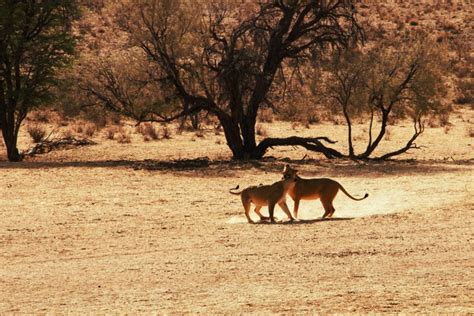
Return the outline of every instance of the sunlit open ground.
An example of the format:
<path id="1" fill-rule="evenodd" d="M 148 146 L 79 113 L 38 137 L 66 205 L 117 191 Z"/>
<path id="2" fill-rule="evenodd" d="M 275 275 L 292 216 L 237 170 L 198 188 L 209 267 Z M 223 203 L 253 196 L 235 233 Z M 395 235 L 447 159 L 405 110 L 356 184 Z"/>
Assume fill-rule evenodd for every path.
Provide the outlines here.
<path id="1" fill-rule="evenodd" d="M 140 135 L 132 134 L 132 144 L 120 144 L 98 133 L 93 137 L 99 144 L 94 146 L 53 152 L 16 164 L 0 161 L 0 313 L 109 313 L 114 312 L 205 313 L 396 312 L 474 312 L 474 190 L 473 185 L 474 139 L 468 131 L 473 128 L 474 113 L 471 109 L 452 115 L 452 128 L 428 128 L 416 143 L 427 146 L 399 158 L 416 160 L 379 163 L 359 163 L 348 161 L 329 161 L 317 154 L 291 148 L 277 148 L 267 155 L 279 158 L 251 163 L 232 163 L 222 134 L 216 135 L 211 129 L 198 138 L 192 131 L 173 136 L 170 140 L 143 142 Z M 361 202 L 352 201 L 340 193 L 335 202 L 335 220 L 319 221 L 323 212 L 319 201 L 304 201 L 300 208 L 301 220 L 291 224 L 286 223 L 282 211 L 276 214 L 283 222 L 275 225 L 246 223 L 239 197 L 227 193 L 231 187 L 274 182 L 280 178 L 280 171 L 287 161 L 299 169 L 302 177 L 330 177 L 340 181 L 351 194 L 359 197 L 368 191 L 369 198 Z M 290 123 L 263 123 L 270 136 L 328 136 L 338 141 L 338 148 L 344 148 L 345 128 L 325 123 L 307 128 L 300 126 L 293 130 Z M 208 156 L 211 164 L 191 169 L 163 165 L 167 159 L 189 159 Z M 397 147 L 410 136 L 411 126 L 407 123 L 405 128 L 392 129 L 389 146 Z M 22 135 L 20 148 L 32 146 L 27 137 Z"/>

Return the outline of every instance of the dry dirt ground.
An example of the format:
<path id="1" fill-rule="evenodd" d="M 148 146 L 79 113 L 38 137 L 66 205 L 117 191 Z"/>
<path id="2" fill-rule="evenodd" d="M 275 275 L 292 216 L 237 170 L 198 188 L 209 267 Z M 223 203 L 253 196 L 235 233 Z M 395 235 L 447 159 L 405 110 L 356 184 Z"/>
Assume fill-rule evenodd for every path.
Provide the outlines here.
<path id="1" fill-rule="evenodd" d="M 0 313 L 112 313 L 116 312 L 173 314 L 192 313 L 232 314 L 237 313 L 430 312 L 474 313 L 474 298 L 473 139 L 470 133 L 474 119 L 473 111 L 461 111 L 452 118 L 452 128 L 427 128 L 418 143 L 427 146 L 401 158 L 415 159 L 382 163 L 358 163 L 347 161 L 329 161 L 314 153 L 301 160 L 307 152 L 299 149 L 283 148 L 272 150 L 265 162 L 239 163 L 228 162 L 229 155 L 222 136 L 209 131 L 199 138 L 190 131 L 166 140 L 144 142 L 134 133 L 131 144 L 121 144 L 97 134 L 94 138 L 100 144 L 89 147 L 57 151 L 13 164 L 0 160 Z M 352 201 L 340 193 L 335 202 L 335 220 L 319 220 L 323 212 L 319 201 L 302 201 L 301 220 L 289 225 L 280 210 L 276 215 L 283 221 L 278 224 L 247 224 L 239 198 L 228 193 L 230 187 L 272 182 L 280 179 L 280 170 L 287 161 L 299 169 L 303 177 L 335 177 L 353 195 L 370 194 L 369 198 L 361 202 Z M 319 136 L 325 135 L 344 143 L 344 127 L 327 124 L 292 129 L 290 123 L 263 124 L 270 137 L 291 134 Z M 208 163 L 166 165 L 168 158 L 196 158 L 205 156 L 211 158 Z M 389 146 L 396 146 L 399 138 L 409 138 L 409 124 L 391 132 Z M 21 147 L 31 146 L 26 136 L 22 136 Z"/>

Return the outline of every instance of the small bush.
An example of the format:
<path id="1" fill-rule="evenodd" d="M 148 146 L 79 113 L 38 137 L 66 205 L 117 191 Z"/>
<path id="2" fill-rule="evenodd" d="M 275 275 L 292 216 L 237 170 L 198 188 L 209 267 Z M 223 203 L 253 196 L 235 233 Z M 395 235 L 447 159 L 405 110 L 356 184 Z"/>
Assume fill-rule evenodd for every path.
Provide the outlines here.
<path id="1" fill-rule="evenodd" d="M 321 118 L 319 114 L 313 111 L 309 112 L 306 118 L 306 123 L 311 124 L 317 124 L 321 122 Z"/>
<path id="2" fill-rule="evenodd" d="M 93 124 L 87 124 L 84 129 L 84 134 L 88 136 L 88 137 L 92 137 L 95 133 L 97 129 L 95 125 Z"/>
<path id="3" fill-rule="evenodd" d="M 42 127 L 38 125 L 31 125 L 27 127 L 27 131 L 31 137 L 34 142 L 37 143 L 41 142 L 44 138 L 46 134 L 46 130 Z"/>
<path id="4" fill-rule="evenodd" d="M 171 137 L 171 130 L 167 127 L 169 126 L 163 126 L 163 128 L 161 130 L 162 138 L 165 139 L 170 139 Z"/>
<path id="5" fill-rule="evenodd" d="M 123 144 L 127 143 L 131 143 L 131 138 L 130 133 L 125 132 L 124 130 L 120 130 L 117 136 L 117 142 Z"/>
<path id="6" fill-rule="evenodd" d="M 84 132 L 84 128 L 83 123 L 79 122 L 74 125 L 73 130 L 77 133 L 82 134 Z"/>
<path id="7" fill-rule="evenodd" d="M 143 136 L 145 141 L 151 140 L 158 140 L 159 138 L 159 134 L 155 127 L 153 125 L 149 123 L 145 123 L 145 124 L 137 126 L 137 131 Z"/>
<path id="8" fill-rule="evenodd" d="M 105 133 L 105 135 L 106 139 L 113 140 L 115 138 L 115 134 L 117 131 L 117 129 L 112 127 L 113 128 L 108 128 Z"/>

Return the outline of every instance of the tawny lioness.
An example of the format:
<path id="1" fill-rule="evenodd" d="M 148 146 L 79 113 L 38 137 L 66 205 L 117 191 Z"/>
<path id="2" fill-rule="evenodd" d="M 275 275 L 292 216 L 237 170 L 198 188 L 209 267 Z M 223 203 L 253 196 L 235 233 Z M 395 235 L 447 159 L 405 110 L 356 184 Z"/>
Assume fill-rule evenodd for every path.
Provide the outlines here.
<path id="1" fill-rule="evenodd" d="M 268 206 L 269 212 L 269 217 L 271 222 L 275 222 L 274 217 L 274 209 L 276 204 L 278 204 L 290 219 L 290 222 L 294 220 L 286 203 L 286 195 L 288 191 L 296 185 L 296 172 L 286 168 L 290 168 L 287 164 L 284 169 L 284 174 L 283 179 L 270 185 L 251 186 L 239 192 L 233 192 L 233 190 L 238 190 L 239 186 L 229 191 L 232 194 L 241 196 L 242 203 L 244 207 L 246 217 L 249 223 L 253 223 L 253 222 L 249 215 L 251 204 L 252 202 L 255 206 L 255 211 L 260 218 L 260 220 L 268 219 L 269 218 L 261 215 L 260 210 L 263 206 Z"/>
<path id="2" fill-rule="evenodd" d="M 322 218 L 332 217 L 335 211 L 335 209 L 332 203 L 339 190 L 345 193 L 350 198 L 356 201 L 360 201 L 368 197 L 368 192 L 361 198 L 356 198 L 352 196 L 345 190 L 341 184 L 334 180 L 326 178 L 319 178 L 305 179 L 296 175 L 296 180 L 295 185 L 288 190 L 288 193 L 294 201 L 294 217 L 297 219 L 300 200 L 311 200 L 320 199 L 325 211 Z M 288 166 L 283 172 L 284 178 L 289 175 L 293 175 L 297 173 L 297 170 Z"/>

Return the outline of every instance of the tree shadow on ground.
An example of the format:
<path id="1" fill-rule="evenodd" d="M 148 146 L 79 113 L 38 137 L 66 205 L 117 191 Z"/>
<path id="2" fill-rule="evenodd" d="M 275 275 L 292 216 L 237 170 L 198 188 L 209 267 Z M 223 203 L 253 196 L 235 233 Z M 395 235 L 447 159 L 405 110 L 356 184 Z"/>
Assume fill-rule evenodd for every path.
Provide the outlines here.
<path id="1" fill-rule="evenodd" d="M 13 163 L 5 161 L 0 161 L 0 169 L 36 169 L 59 168 L 127 168 L 138 170 L 168 172 L 187 177 L 219 177 L 234 176 L 237 172 L 254 170 L 267 173 L 280 173 L 286 163 L 298 169 L 303 176 L 311 177 L 334 176 L 369 176 L 374 177 L 388 175 L 426 174 L 460 170 L 464 170 L 474 164 L 474 159 L 456 160 L 398 160 L 376 161 L 357 161 L 345 159 L 322 160 L 310 159 L 303 160 L 279 159 L 270 157 L 259 160 L 240 161 L 228 160 L 212 160 L 207 157 L 194 158 L 196 159 L 164 160 L 115 160 L 93 161 L 26 161 Z"/>

